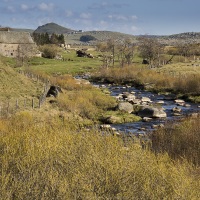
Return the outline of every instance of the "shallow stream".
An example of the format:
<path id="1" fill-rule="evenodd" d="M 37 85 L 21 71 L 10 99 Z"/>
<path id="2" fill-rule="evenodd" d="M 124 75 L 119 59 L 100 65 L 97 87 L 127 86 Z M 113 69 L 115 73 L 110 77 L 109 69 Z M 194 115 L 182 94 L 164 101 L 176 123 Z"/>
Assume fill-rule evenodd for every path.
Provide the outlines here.
<path id="1" fill-rule="evenodd" d="M 167 123 L 165 122 L 172 121 L 177 121 L 182 118 L 183 118 L 189 114 L 193 113 L 197 113 L 200 112 L 200 104 L 196 104 L 187 102 L 186 101 L 184 105 L 177 105 L 177 104 L 174 100 L 174 99 L 169 100 L 171 99 L 166 95 L 160 95 L 152 93 L 148 91 L 137 89 L 134 87 L 115 86 L 105 85 L 98 85 L 98 87 L 103 87 L 107 88 L 111 92 L 111 96 L 117 97 L 118 95 L 123 93 L 124 92 L 135 93 L 136 98 L 147 97 L 151 99 L 152 103 L 152 104 L 156 104 L 159 100 L 164 102 L 160 105 L 164 108 L 164 110 L 167 114 L 167 118 L 156 118 L 152 119 L 148 122 L 141 121 L 132 123 L 119 124 L 115 124 L 111 125 L 113 127 L 117 129 L 117 131 L 118 131 L 131 134 L 137 134 L 135 135 L 141 134 L 145 134 L 154 130 L 156 126 L 162 126 Z M 174 112 L 171 110 L 175 107 L 181 109 L 180 116 L 174 116 Z"/>

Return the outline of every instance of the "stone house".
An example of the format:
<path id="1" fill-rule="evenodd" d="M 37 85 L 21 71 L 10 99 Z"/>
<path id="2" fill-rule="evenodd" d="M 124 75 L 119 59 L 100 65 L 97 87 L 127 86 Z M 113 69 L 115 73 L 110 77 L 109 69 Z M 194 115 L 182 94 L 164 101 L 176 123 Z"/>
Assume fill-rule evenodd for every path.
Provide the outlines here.
<path id="1" fill-rule="evenodd" d="M 32 38 L 29 32 L 24 32 L 6 31 L 0 29 L 0 55 L 2 55 L 8 57 L 31 57 L 36 55 L 37 51 L 37 47 Z"/>

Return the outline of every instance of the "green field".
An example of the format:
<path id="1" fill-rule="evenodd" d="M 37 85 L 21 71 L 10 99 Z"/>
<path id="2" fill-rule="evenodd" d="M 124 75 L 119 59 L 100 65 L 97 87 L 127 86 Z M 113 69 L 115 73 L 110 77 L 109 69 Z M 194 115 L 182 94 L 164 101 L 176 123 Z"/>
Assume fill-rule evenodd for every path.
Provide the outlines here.
<path id="1" fill-rule="evenodd" d="M 38 71 L 43 72 L 49 74 L 71 74 L 73 75 L 80 74 L 93 71 L 97 69 L 101 66 L 102 62 L 99 58 L 93 58 L 95 59 L 89 58 L 81 58 L 76 56 L 76 51 L 74 50 L 70 50 L 70 52 L 66 51 L 62 52 L 63 60 L 48 59 L 42 58 L 34 58 L 30 60 L 28 64 L 28 68 L 34 71 Z"/>

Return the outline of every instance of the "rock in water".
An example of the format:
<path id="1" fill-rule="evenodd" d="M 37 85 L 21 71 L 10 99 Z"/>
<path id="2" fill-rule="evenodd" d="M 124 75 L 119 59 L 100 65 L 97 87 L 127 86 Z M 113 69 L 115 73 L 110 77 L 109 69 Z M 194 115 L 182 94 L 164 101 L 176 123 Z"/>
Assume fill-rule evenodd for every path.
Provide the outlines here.
<path id="1" fill-rule="evenodd" d="M 133 112 L 133 105 L 131 103 L 127 102 L 120 102 L 118 105 L 118 110 L 128 112 L 129 113 Z"/>
<path id="2" fill-rule="evenodd" d="M 163 109 L 151 107 L 145 107 L 139 111 L 138 115 L 142 117 L 157 118 L 166 118 L 167 116 L 167 115 L 163 110 Z"/>

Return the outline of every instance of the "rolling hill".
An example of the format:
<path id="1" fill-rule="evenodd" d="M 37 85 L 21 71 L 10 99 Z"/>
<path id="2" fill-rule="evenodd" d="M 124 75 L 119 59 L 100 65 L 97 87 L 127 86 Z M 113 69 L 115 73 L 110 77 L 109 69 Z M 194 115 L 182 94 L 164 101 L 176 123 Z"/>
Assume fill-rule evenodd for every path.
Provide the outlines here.
<path id="1" fill-rule="evenodd" d="M 68 28 L 66 28 L 55 23 L 47 23 L 47 24 L 40 26 L 33 32 L 38 33 L 44 33 L 53 34 L 51 33 L 60 34 L 65 34 L 74 32 L 76 31 Z"/>
<path id="2" fill-rule="evenodd" d="M 92 44 L 96 42 L 97 41 L 105 41 L 109 39 L 120 40 L 127 39 L 125 38 L 130 38 L 134 40 L 134 41 L 138 41 L 136 40 L 141 37 L 146 37 L 155 38 L 159 40 L 162 43 L 166 45 L 172 45 L 176 43 L 177 41 L 186 42 L 184 41 L 193 42 L 200 42 L 200 32 L 191 32 L 181 33 L 169 35 L 136 35 L 126 34 L 122 32 L 104 31 L 84 31 L 86 32 L 78 31 L 64 27 L 52 22 L 53 23 L 48 23 L 38 27 L 35 31 L 31 29 L 24 29 L 12 28 L 11 31 L 29 32 L 31 33 L 35 32 L 36 33 L 46 33 L 50 34 L 54 33 L 59 34 L 64 34 L 65 38 L 65 42 L 68 44 L 80 45 L 85 44 Z M 96 38 L 97 39 L 95 42 L 93 41 L 86 43 L 80 41 L 80 37 L 84 35 L 90 35 Z"/>

